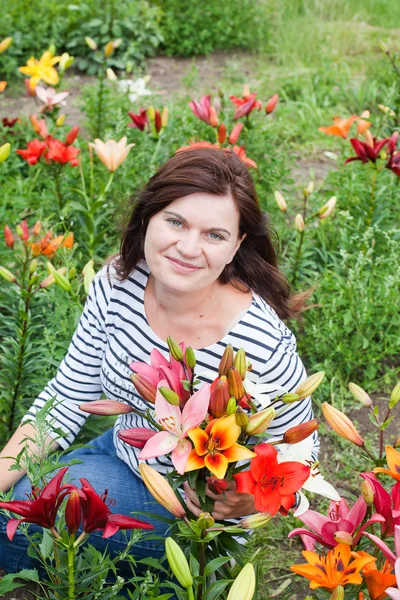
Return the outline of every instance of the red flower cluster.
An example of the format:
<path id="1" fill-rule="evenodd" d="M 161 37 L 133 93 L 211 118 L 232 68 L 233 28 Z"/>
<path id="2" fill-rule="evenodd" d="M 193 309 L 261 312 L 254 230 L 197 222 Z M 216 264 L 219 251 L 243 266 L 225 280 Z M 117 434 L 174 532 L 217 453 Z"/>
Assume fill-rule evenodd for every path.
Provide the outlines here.
<path id="1" fill-rule="evenodd" d="M 47 163 L 55 162 L 62 165 L 68 163 L 72 166 L 78 166 L 79 162 L 77 157 L 81 150 L 72 146 L 79 132 L 79 127 L 73 127 L 66 136 L 65 143 L 49 135 L 42 141 L 35 139 L 28 143 L 26 149 L 19 149 L 15 151 L 31 165 L 35 164 L 44 156 Z"/>
<path id="2" fill-rule="evenodd" d="M 364 163 L 373 162 L 371 163 L 376 163 L 377 159 L 381 157 L 385 159 L 388 158 L 385 168 L 387 168 L 394 172 L 396 175 L 400 176 L 400 151 L 396 151 L 398 132 L 394 132 L 391 137 L 380 140 L 372 136 L 366 137 L 366 141 L 364 142 L 356 138 L 351 138 L 350 141 L 356 154 L 357 155 L 346 159 L 345 164 L 355 161 L 360 161 Z"/>
<path id="3" fill-rule="evenodd" d="M 41 222 L 37 220 L 30 233 L 26 220 L 23 220 L 16 228 L 17 233 L 20 238 L 25 244 L 27 246 L 31 248 L 33 257 L 41 255 L 47 256 L 49 258 L 53 257 L 60 247 L 64 247 L 72 250 L 74 242 L 74 235 L 72 232 L 62 235 L 56 236 L 54 239 L 51 231 L 45 234 L 44 237 L 37 241 L 33 241 L 37 239 L 41 231 Z M 4 225 L 4 238 L 7 246 L 13 249 L 15 240 L 11 229 L 8 225 Z"/>

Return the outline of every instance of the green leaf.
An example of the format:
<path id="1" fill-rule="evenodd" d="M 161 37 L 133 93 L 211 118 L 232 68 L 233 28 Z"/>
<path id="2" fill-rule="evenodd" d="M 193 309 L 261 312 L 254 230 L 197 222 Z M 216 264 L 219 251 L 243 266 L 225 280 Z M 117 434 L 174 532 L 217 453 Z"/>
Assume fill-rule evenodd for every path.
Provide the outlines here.
<path id="1" fill-rule="evenodd" d="M 43 536 L 42 541 L 39 546 L 40 551 L 43 556 L 44 559 L 47 559 L 51 554 L 53 550 L 54 546 L 53 538 L 52 537 L 47 529 L 43 529 Z"/>
<path id="2" fill-rule="evenodd" d="M 229 580 L 223 579 L 213 583 L 209 588 L 207 588 L 205 595 L 205 600 L 217 600 L 225 589 L 231 582 L 231 580 Z"/>
<path id="3" fill-rule="evenodd" d="M 207 577 L 219 569 L 219 568 L 230 560 L 230 557 L 219 557 L 211 561 L 206 565 L 204 573 L 205 577 Z"/>

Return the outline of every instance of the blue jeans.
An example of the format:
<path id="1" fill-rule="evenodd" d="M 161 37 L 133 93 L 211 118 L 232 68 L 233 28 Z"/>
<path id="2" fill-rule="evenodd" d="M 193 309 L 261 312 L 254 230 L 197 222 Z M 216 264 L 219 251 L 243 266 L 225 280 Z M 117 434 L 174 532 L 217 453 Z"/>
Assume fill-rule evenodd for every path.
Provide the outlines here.
<path id="1" fill-rule="evenodd" d="M 66 462 L 73 458 L 83 460 L 83 464 L 73 465 L 68 469 L 69 480 L 80 486 L 79 477 L 85 477 L 100 495 L 108 488 L 109 497 L 115 499 L 116 504 L 111 507 L 112 512 L 127 515 L 135 511 L 148 511 L 164 517 L 173 518 L 171 514 L 155 501 L 140 478 L 121 460 L 117 457 L 113 441 L 113 430 L 111 429 L 91 442 L 91 448 L 74 450 L 65 457 Z M 40 563 L 27 555 L 28 540 L 18 529 L 15 535 L 13 541 L 9 541 L 6 534 L 7 517 L 0 513 L 0 567 L 10 573 L 16 573 L 22 569 L 39 567 Z M 101 538 L 103 531 L 95 531 L 90 536 L 87 542 L 102 552 L 107 547 L 111 556 L 125 548 L 124 534 L 120 531 L 110 538 L 106 539 Z M 136 560 L 150 557 L 161 558 L 164 553 L 164 540 L 144 540 L 135 544 L 131 551 Z M 148 533 L 160 535 L 164 538 L 168 524 L 142 515 L 132 515 L 138 519 L 153 524 L 155 529 Z M 26 499 L 25 494 L 32 492 L 29 479 L 25 477 L 16 484 L 14 491 L 14 498 L 21 500 Z M 29 532 L 42 531 L 42 529 L 34 525 L 30 525 Z"/>

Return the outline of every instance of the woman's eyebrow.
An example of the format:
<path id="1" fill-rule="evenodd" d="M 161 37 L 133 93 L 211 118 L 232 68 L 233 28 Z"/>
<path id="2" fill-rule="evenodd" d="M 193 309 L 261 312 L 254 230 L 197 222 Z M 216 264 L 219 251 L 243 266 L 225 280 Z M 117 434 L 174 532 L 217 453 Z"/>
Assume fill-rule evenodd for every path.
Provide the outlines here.
<path id="1" fill-rule="evenodd" d="M 165 210 L 164 213 L 165 214 L 171 215 L 176 217 L 180 220 L 185 224 L 187 224 L 187 223 L 186 219 L 177 213 L 170 211 Z M 206 230 L 206 231 L 211 232 L 217 231 L 224 232 L 230 237 L 231 233 L 227 230 L 223 228 L 218 227 L 214 227 Z"/>

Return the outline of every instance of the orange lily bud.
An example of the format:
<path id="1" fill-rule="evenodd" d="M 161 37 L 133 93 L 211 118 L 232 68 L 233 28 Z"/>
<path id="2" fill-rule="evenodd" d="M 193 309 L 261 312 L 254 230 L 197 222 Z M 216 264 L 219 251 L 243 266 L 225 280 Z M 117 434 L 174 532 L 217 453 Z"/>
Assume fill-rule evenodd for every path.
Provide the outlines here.
<path id="1" fill-rule="evenodd" d="M 167 338 L 167 342 L 169 349 L 172 358 L 181 363 L 184 362 L 183 352 L 181 348 L 177 342 L 175 341 L 173 337 L 169 336 Z"/>
<path id="2" fill-rule="evenodd" d="M 99 400 L 97 401 L 87 402 L 79 405 L 80 410 L 91 414 L 103 416 L 111 416 L 130 413 L 132 411 L 132 407 L 125 403 L 114 400 Z"/>
<path id="3" fill-rule="evenodd" d="M 155 129 L 158 135 L 162 128 L 162 122 L 161 115 L 159 109 L 156 109 L 155 112 L 154 125 L 155 123 Z"/>
<path id="4" fill-rule="evenodd" d="M 349 545 L 350 547 L 353 543 L 353 538 L 348 532 L 344 531 L 336 531 L 333 535 L 334 539 L 339 543 L 343 543 Z"/>
<path id="5" fill-rule="evenodd" d="M 302 215 L 300 213 L 296 215 L 294 223 L 294 227 L 296 231 L 300 233 L 304 232 L 305 226 L 304 220 Z"/>
<path id="6" fill-rule="evenodd" d="M 104 54 L 105 58 L 109 58 L 113 53 L 115 48 L 114 45 L 113 41 L 109 41 L 106 45 L 104 49 Z"/>
<path id="7" fill-rule="evenodd" d="M 272 516 L 266 513 L 259 513 L 246 517 L 239 522 L 238 526 L 243 529 L 256 529 L 264 526 L 271 520 Z"/>
<path id="8" fill-rule="evenodd" d="M 268 101 L 265 108 L 266 114 L 268 114 L 272 113 L 275 109 L 279 100 L 279 96 L 278 94 L 274 94 Z"/>
<path id="9" fill-rule="evenodd" d="M 319 209 L 319 217 L 321 220 L 327 218 L 334 210 L 336 205 L 337 199 L 334 195 Z"/>
<path id="10" fill-rule="evenodd" d="M 361 487 L 361 492 L 364 499 L 364 500 L 368 506 L 372 506 L 374 502 L 374 491 L 369 481 L 367 480 L 363 480 L 360 487 Z"/>
<path id="11" fill-rule="evenodd" d="M 17 232 L 21 239 L 26 242 L 29 238 L 29 231 L 28 226 L 26 220 L 23 220 L 17 227 Z"/>
<path id="12" fill-rule="evenodd" d="M 281 192 L 279 191 L 275 191 L 274 194 L 275 199 L 277 204 L 279 208 L 282 212 L 286 212 L 287 210 L 287 204 Z"/>
<path id="13" fill-rule="evenodd" d="M 367 130 L 364 135 L 366 143 L 372 147 L 374 147 L 374 144 L 373 137 L 370 131 L 368 130 Z"/>
<path id="14" fill-rule="evenodd" d="M 4 228 L 4 236 L 5 242 L 8 247 L 13 248 L 14 246 L 14 237 L 10 228 L 8 225 L 5 225 Z"/>
<path id="15" fill-rule="evenodd" d="M 371 399 L 367 393 L 359 386 L 351 382 L 348 385 L 350 391 L 354 397 L 358 400 L 366 407 L 370 407 L 373 403 Z"/>
<path id="16" fill-rule="evenodd" d="M 133 372 L 130 377 L 130 378 L 136 389 L 139 395 L 148 402 L 155 403 L 156 395 L 156 388 L 147 380 L 138 374 Z"/>
<path id="17" fill-rule="evenodd" d="M 65 512 L 65 517 L 66 525 L 70 535 L 74 535 L 78 530 L 80 526 L 82 517 L 82 511 L 80 497 L 78 491 L 74 490 L 70 494 L 66 505 Z"/>
<path id="18" fill-rule="evenodd" d="M 196 359 L 194 351 L 192 347 L 188 346 L 186 349 L 185 354 L 185 361 L 188 368 L 193 369 L 196 367 Z"/>
<path id="19" fill-rule="evenodd" d="M 161 394 L 168 403 L 175 406 L 179 406 L 180 404 L 180 399 L 179 395 L 169 388 L 168 388 L 164 386 L 160 386 L 158 389 Z"/>
<path id="20" fill-rule="evenodd" d="M 336 588 L 333 592 L 330 598 L 330 600 L 344 600 L 345 597 L 344 592 L 344 588 L 340 585 L 336 587 Z M 359 600 L 362 600 L 363 597 L 363 595 L 361 599 L 360 597 Z"/>
<path id="21" fill-rule="evenodd" d="M 228 344 L 226 347 L 222 357 L 219 364 L 218 371 L 220 377 L 223 375 L 227 376 L 228 374 L 228 370 L 232 367 L 233 363 L 233 348 L 231 344 Z"/>
<path id="22" fill-rule="evenodd" d="M 88 36 L 86 36 L 85 39 L 85 41 L 89 48 L 94 51 L 97 50 L 98 46 L 96 42 L 91 38 Z"/>
<path id="23" fill-rule="evenodd" d="M 217 127 L 219 122 L 217 112 L 214 106 L 211 105 L 209 109 L 209 121 L 211 126 L 213 127 Z"/>
<path id="24" fill-rule="evenodd" d="M 226 410 L 227 405 L 230 398 L 228 387 L 228 382 L 226 376 L 221 376 L 217 381 L 216 385 L 212 384 L 211 388 L 209 410 L 210 414 L 215 418 L 219 418 L 223 416 Z"/>
<path id="25" fill-rule="evenodd" d="M 30 115 L 30 119 L 32 126 L 33 129 L 36 134 L 40 134 L 40 127 L 39 122 L 36 116 L 34 115 Z"/>
<path id="26" fill-rule="evenodd" d="M 389 408 L 392 409 L 400 400 L 400 380 L 395 386 L 392 391 L 389 404 Z"/>
<path id="27" fill-rule="evenodd" d="M 236 424 L 240 427 L 246 427 L 249 422 L 249 418 L 245 411 L 239 406 L 236 410 L 235 415 L 235 420 Z"/>
<path id="28" fill-rule="evenodd" d="M 79 127 L 77 126 L 75 126 L 71 128 L 66 137 L 65 144 L 67 146 L 72 145 L 77 137 L 79 132 Z"/>
<path id="29" fill-rule="evenodd" d="M 40 234 L 41 228 L 41 221 L 39 220 L 37 220 L 34 225 L 32 230 L 33 236 L 37 236 Z"/>
<path id="30" fill-rule="evenodd" d="M 55 277 L 54 277 L 53 273 L 41 281 L 39 285 L 41 289 L 44 289 L 54 284 L 55 282 Z M 61 275 L 65 275 L 67 271 L 66 267 L 61 267 L 58 271 Z"/>
<path id="31" fill-rule="evenodd" d="M 1 53 L 8 49 L 12 42 L 13 37 L 7 37 L 0 42 L 0 53 Z"/>
<path id="32" fill-rule="evenodd" d="M 244 98 L 250 95 L 250 91 L 249 84 L 244 84 L 243 87 L 242 95 Z"/>
<path id="33" fill-rule="evenodd" d="M 396 449 L 400 447 L 400 437 L 397 437 L 394 442 L 393 445 L 394 448 Z"/>
<path id="34" fill-rule="evenodd" d="M 169 118 L 169 111 L 168 106 L 165 106 L 163 109 L 161 116 L 161 124 L 162 128 L 165 128 L 167 126 Z"/>
<path id="35" fill-rule="evenodd" d="M 276 416 L 276 412 L 273 407 L 269 407 L 257 413 L 250 415 L 248 424 L 245 428 L 245 433 L 248 435 L 257 435 L 263 433 L 268 427 Z"/>
<path id="36" fill-rule="evenodd" d="M 221 145 L 222 144 L 225 142 L 226 138 L 226 125 L 223 123 L 221 123 L 221 124 L 218 131 L 218 141 Z"/>
<path id="37" fill-rule="evenodd" d="M 357 431 L 352 422 L 346 415 L 326 402 L 324 402 L 321 407 L 324 416 L 327 422 L 338 435 L 358 446 L 362 447 L 364 444 L 364 440 Z"/>
<path id="38" fill-rule="evenodd" d="M 41 255 L 42 251 L 40 243 L 32 243 L 31 246 L 31 250 L 33 257 L 37 257 Z"/>
<path id="39" fill-rule="evenodd" d="M 242 381 L 241 375 L 235 367 L 231 367 L 228 371 L 228 383 L 229 395 L 234 397 L 239 402 L 243 397 L 245 393 Z"/>
<path id="40" fill-rule="evenodd" d="M 229 138 L 229 144 L 234 145 L 237 143 L 238 139 L 243 128 L 243 123 L 236 123 L 232 130 L 230 135 Z"/>
<path id="41" fill-rule="evenodd" d="M 247 563 L 242 569 L 239 574 L 234 581 L 228 595 L 227 600 L 252 600 L 255 591 L 256 585 L 256 580 L 254 568 L 251 563 Z"/>
<path id="42" fill-rule="evenodd" d="M 316 419 L 314 419 L 309 421 L 290 428 L 284 433 L 283 438 L 283 443 L 294 444 L 300 442 L 307 438 L 315 432 L 319 428 L 320 422 Z"/>
<path id="43" fill-rule="evenodd" d="M 178 518 L 182 518 L 186 516 L 185 510 L 180 503 L 174 491 L 166 479 L 154 469 L 143 462 L 138 466 L 144 483 L 149 491 L 155 499 L 171 513 Z"/>
<path id="44" fill-rule="evenodd" d="M 17 280 L 16 276 L 3 266 L 0 266 L 0 276 L 8 282 L 11 283 L 15 283 Z"/>
<path id="45" fill-rule="evenodd" d="M 0 83 L 0 93 L 3 92 L 7 85 L 7 81 L 1 80 Z M 31 80 L 26 80 L 29 81 Z"/>
<path id="46" fill-rule="evenodd" d="M 323 380 L 325 376 L 325 372 L 321 371 L 314 374 L 301 383 L 296 389 L 295 392 L 299 397 L 298 399 L 299 401 L 304 399 L 311 395 L 319 386 Z"/>
<path id="47" fill-rule="evenodd" d="M 361 135 L 365 135 L 366 131 L 371 127 L 371 122 L 364 119 L 359 119 L 357 122 L 357 133 Z M 369 114 L 369 110 L 364 112 L 368 112 Z"/>
<path id="48" fill-rule="evenodd" d="M 242 380 L 244 380 L 246 376 L 247 370 L 246 357 L 245 352 L 243 348 L 240 348 L 236 353 L 234 360 L 234 365 L 232 365 L 236 368 L 240 375 Z"/>

